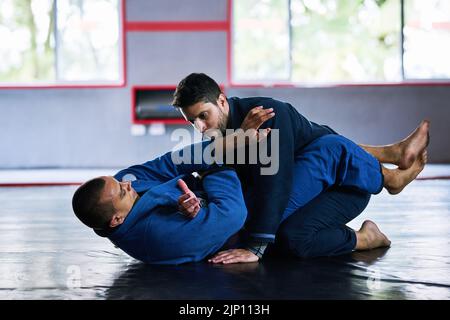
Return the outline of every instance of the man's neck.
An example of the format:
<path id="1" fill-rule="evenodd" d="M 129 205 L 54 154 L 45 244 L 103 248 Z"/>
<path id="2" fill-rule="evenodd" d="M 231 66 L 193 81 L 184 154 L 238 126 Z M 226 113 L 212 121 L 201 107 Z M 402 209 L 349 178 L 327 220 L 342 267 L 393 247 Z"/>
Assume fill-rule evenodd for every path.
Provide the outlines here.
<path id="1" fill-rule="evenodd" d="M 226 124 L 226 128 L 228 129 L 232 128 L 232 110 L 231 104 L 227 101 L 229 101 L 227 97 L 225 104 L 226 104 L 227 111 L 228 111 L 226 115 L 227 119 Z"/>

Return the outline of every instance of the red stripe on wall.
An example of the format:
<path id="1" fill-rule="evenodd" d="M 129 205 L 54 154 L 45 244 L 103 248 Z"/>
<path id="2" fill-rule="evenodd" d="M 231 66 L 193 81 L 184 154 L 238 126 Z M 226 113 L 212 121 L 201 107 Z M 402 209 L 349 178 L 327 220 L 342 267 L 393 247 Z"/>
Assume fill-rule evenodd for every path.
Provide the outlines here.
<path id="1" fill-rule="evenodd" d="M 40 187 L 59 186 L 77 186 L 83 184 L 79 182 L 37 182 L 35 183 L 0 183 L 0 187 Z"/>
<path id="2" fill-rule="evenodd" d="M 227 40 L 226 38 L 227 44 L 226 42 L 227 50 L 227 59 L 226 63 L 227 77 L 227 86 L 230 86 L 232 82 L 232 0 L 227 0 Z"/>
<path id="3" fill-rule="evenodd" d="M 163 21 L 157 22 L 153 21 L 151 22 L 127 21 L 125 27 L 126 31 L 130 32 L 149 31 L 155 31 L 159 32 L 168 31 L 228 31 L 228 21 Z"/>
<path id="4" fill-rule="evenodd" d="M 415 179 L 421 181 L 432 180 L 450 180 L 450 176 L 432 176 L 428 177 L 421 177 Z"/>
<path id="5" fill-rule="evenodd" d="M 134 124 L 138 124 L 147 125 L 158 123 L 166 124 L 179 125 L 189 125 L 191 124 L 187 121 L 183 119 L 168 119 L 162 118 L 160 119 L 157 118 L 153 119 L 143 119 L 141 120 L 137 119 L 133 121 Z"/>
<path id="6" fill-rule="evenodd" d="M 122 34 L 121 40 L 122 48 L 122 68 L 123 76 L 122 74 L 123 86 L 126 87 L 127 85 L 127 61 L 126 57 L 127 53 L 126 44 L 127 46 L 126 35 L 126 2 L 127 1 L 123 0 L 121 1 L 122 9 L 122 26 L 121 30 Z"/>

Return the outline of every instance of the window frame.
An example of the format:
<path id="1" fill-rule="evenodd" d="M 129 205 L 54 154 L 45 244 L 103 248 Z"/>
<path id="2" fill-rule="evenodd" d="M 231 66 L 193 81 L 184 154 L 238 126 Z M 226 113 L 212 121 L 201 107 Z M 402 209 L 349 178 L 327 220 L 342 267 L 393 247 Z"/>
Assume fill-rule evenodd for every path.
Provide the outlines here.
<path id="1" fill-rule="evenodd" d="M 118 0 L 119 10 L 119 37 L 118 41 L 119 65 L 118 64 L 120 79 L 117 81 L 110 82 L 106 81 L 67 81 L 55 80 L 55 82 L 15 83 L 0 82 L 0 90 L 5 89 L 67 89 L 90 88 L 121 88 L 126 87 L 127 82 L 126 75 L 126 33 L 125 27 L 126 21 L 126 0 Z"/>
<path id="2" fill-rule="evenodd" d="M 396 81 L 382 81 L 354 82 L 349 81 L 335 82 L 298 82 L 292 81 L 292 23 L 291 25 L 292 14 L 291 9 L 289 9 L 288 19 L 289 29 L 289 59 L 288 63 L 291 68 L 290 73 L 290 79 L 285 81 L 272 81 L 270 80 L 257 82 L 237 81 L 234 79 L 235 69 L 234 58 L 235 52 L 233 49 L 235 29 L 233 21 L 234 8 L 234 4 L 233 0 L 229 0 L 229 22 L 230 28 L 229 33 L 229 55 L 230 59 L 229 74 L 229 79 L 230 87 L 239 88 L 278 88 L 309 87 L 313 88 L 340 87 L 393 86 L 450 86 L 450 77 L 445 79 L 423 79 L 405 78 L 404 63 L 404 47 L 405 39 L 404 35 L 405 13 L 405 0 L 398 0 L 400 3 L 399 21 L 401 30 L 399 35 L 401 43 L 399 57 L 401 65 L 401 74 L 402 80 Z M 291 8 L 291 0 L 287 0 L 289 8 Z"/>

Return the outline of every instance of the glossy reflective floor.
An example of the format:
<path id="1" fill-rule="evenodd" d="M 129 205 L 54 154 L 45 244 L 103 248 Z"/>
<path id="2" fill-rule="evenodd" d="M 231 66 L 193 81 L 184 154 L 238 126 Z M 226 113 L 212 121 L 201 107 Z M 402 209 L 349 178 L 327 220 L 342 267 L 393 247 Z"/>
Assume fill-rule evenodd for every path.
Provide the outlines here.
<path id="1" fill-rule="evenodd" d="M 245 264 L 218 266 L 201 263 L 169 267 L 144 265 L 130 258 L 78 222 L 71 211 L 70 200 L 76 187 L 0 188 L 0 299 L 450 299 L 450 180 L 414 181 L 401 195 L 391 196 L 384 192 L 372 198 L 370 205 L 362 215 L 350 223 L 351 227 L 358 228 L 364 219 L 372 219 L 392 241 L 392 248 L 362 252 L 340 257 L 306 260 L 269 259 L 258 264 Z"/>

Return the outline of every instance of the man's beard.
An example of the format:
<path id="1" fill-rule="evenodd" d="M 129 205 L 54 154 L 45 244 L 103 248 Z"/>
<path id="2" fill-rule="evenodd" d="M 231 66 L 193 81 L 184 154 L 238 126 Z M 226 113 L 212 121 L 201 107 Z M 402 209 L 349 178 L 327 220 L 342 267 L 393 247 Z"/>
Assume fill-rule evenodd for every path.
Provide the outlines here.
<path id="1" fill-rule="evenodd" d="M 219 108 L 220 116 L 219 114 L 218 130 L 223 134 L 221 135 L 225 135 L 225 134 L 227 127 L 227 121 L 228 119 L 224 112 L 220 109 Z"/>
<path id="2" fill-rule="evenodd" d="M 219 110 L 218 121 L 218 127 L 214 129 L 210 129 L 204 132 L 203 136 L 203 140 L 205 137 L 210 138 L 214 136 L 216 138 L 221 135 L 221 136 L 225 136 L 226 131 L 227 127 L 228 118 L 226 114 L 220 109 L 217 110 Z M 220 135 L 218 134 L 220 131 Z"/>

